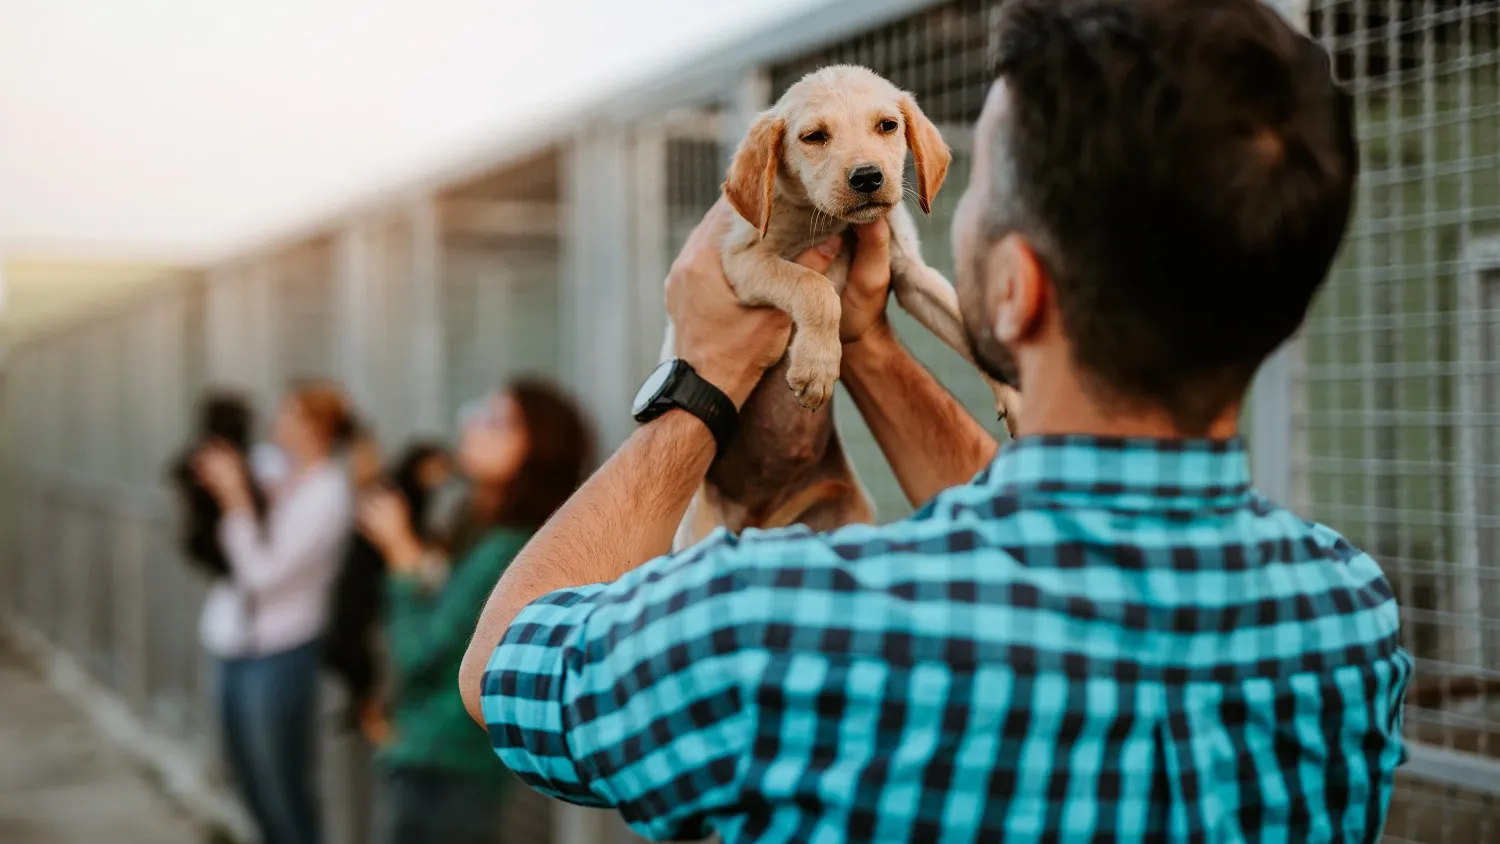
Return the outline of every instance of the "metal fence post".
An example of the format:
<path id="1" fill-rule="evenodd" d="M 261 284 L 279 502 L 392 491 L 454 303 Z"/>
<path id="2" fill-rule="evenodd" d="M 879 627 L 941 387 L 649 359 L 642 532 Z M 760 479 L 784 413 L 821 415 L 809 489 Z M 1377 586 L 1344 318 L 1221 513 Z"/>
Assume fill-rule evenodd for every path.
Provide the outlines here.
<path id="1" fill-rule="evenodd" d="M 426 197 L 414 203 L 409 210 L 411 233 L 412 284 L 410 290 L 412 298 L 413 382 L 414 421 L 419 428 L 437 432 L 444 429 L 444 377 L 443 314 L 441 280 L 443 269 L 443 250 L 439 217 L 432 198 Z"/>
<path id="2" fill-rule="evenodd" d="M 338 374 L 357 408 L 371 408 L 373 402 L 368 361 L 370 352 L 371 304 L 372 239 L 368 224 L 356 222 L 345 226 L 336 237 L 335 255 L 336 317 L 339 321 Z"/>
<path id="3" fill-rule="evenodd" d="M 632 192 L 634 227 L 633 235 L 635 299 L 631 322 L 635 339 L 633 359 L 636 379 L 642 379 L 660 359 L 666 322 L 663 305 L 662 286 L 672 259 L 668 253 L 667 160 L 667 132 L 661 124 L 654 123 L 636 128 L 632 148 L 634 188 Z"/>
<path id="4" fill-rule="evenodd" d="M 574 326 L 565 372 L 581 401 L 593 411 L 602 446 L 610 450 L 627 436 L 632 426 L 628 411 L 634 388 L 629 356 L 623 351 L 630 348 L 630 329 L 622 315 L 633 311 L 629 301 L 631 269 L 631 204 L 629 148 L 620 126 L 595 126 L 580 132 L 566 161 L 563 192 L 569 220 L 564 277 L 563 314 Z"/>

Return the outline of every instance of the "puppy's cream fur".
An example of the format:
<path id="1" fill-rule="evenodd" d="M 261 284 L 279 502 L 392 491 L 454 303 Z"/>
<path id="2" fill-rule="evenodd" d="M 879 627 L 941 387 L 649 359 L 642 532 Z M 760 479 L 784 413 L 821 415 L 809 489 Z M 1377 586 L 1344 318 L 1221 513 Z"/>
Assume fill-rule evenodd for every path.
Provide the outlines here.
<path id="1" fill-rule="evenodd" d="M 786 357 L 764 377 L 742 410 L 741 427 L 734 443 L 715 463 L 679 531 L 677 546 L 691 545 L 720 524 L 734 531 L 804 522 L 818 531 L 874 519 L 873 507 L 844 454 L 828 406 L 840 369 L 840 295 L 849 271 L 848 249 L 825 277 L 787 260 L 813 245 L 841 232 L 852 241 L 851 225 L 887 218 L 891 231 L 892 288 L 899 304 L 965 358 L 972 360 L 952 285 L 922 261 L 915 223 L 905 205 L 904 164 L 910 149 L 918 178 L 914 198 L 927 213 L 952 161 L 949 149 L 913 98 L 867 68 L 835 65 L 813 73 L 792 86 L 775 106 L 758 118 L 734 158 L 722 191 L 738 215 L 724 242 L 723 269 L 739 296 L 748 304 L 774 306 L 790 314 L 795 328 Z M 1011 388 L 991 382 L 999 412 L 1013 428 L 1020 396 Z M 878 167 L 884 183 L 875 191 L 860 192 L 851 185 L 850 173 L 857 167 Z M 673 352 L 670 328 L 663 357 Z"/>

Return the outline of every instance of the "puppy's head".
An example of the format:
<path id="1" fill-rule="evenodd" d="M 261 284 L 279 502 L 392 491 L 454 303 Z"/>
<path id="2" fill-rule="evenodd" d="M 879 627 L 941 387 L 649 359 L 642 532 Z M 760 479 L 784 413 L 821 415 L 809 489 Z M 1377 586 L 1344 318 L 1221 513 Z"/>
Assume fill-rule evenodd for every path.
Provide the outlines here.
<path id="1" fill-rule="evenodd" d="M 870 70 L 841 64 L 816 71 L 792 86 L 775 106 L 758 118 L 735 156 L 723 189 L 732 207 L 765 235 L 769 224 L 779 176 L 788 191 L 804 197 L 819 212 L 850 223 L 867 223 L 881 218 L 903 199 L 905 154 L 912 151 L 917 178 L 916 195 L 923 212 L 930 212 L 931 201 L 942 186 L 952 155 L 935 127 L 918 108 L 913 98 Z"/>

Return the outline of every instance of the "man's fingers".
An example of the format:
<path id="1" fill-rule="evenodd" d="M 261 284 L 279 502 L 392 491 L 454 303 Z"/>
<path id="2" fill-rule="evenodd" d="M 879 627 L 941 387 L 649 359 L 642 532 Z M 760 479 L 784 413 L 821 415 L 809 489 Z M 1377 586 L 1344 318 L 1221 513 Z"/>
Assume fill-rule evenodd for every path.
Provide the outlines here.
<path id="1" fill-rule="evenodd" d="M 819 274 L 826 275 L 833 263 L 839 256 L 843 247 L 843 238 L 836 235 L 806 250 L 795 259 L 795 263 L 813 270 Z"/>
<path id="2" fill-rule="evenodd" d="M 883 219 L 872 223 L 854 227 L 857 239 L 856 251 L 851 268 L 851 281 L 867 282 L 876 279 L 883 279 L 889 277 L 890 255 L 889 247 L 890 231 L 888 223 Z"/>

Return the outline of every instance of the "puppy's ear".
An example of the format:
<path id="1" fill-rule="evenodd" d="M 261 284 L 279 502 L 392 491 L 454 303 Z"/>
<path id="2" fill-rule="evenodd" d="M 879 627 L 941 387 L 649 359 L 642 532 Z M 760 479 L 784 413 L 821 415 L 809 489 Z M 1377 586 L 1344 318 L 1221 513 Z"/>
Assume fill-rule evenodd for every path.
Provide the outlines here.
<path id="1" fill-rule="evenodd" d="M 771 214 L 776 178 L 782 151 L 785 121 L 770 115 L 763 115 L 752 126 L 730 165 L 727 178 L 722 187 L 723 193 L 736 212 L 757 228 L 763 238 L 767 233 Z"/>
<path id="2" fill-rule="evenodd" d="M 952 159 L 951 151 L 934 124 L 923 113 L 909 94 L 901 98 L 900 106 L 905 122 L 905 132 L 907 144 L 913 155 L 918 184 L 918 197 L 921 209 L 925 213 L 931 213 L 931 203 L 943 184 Z"/>

